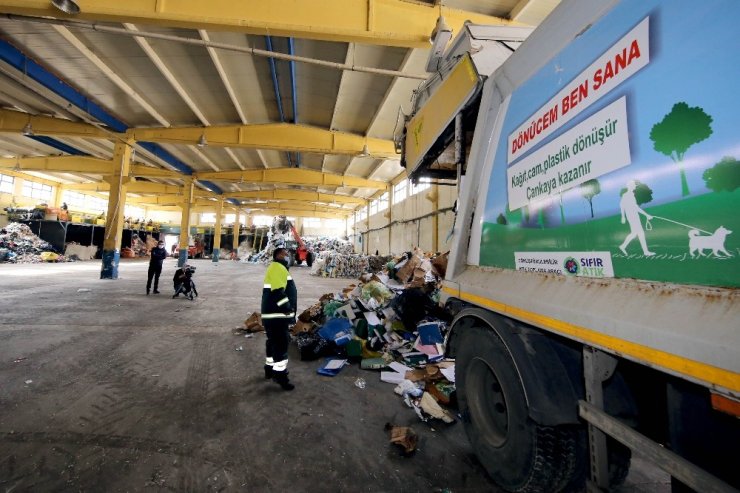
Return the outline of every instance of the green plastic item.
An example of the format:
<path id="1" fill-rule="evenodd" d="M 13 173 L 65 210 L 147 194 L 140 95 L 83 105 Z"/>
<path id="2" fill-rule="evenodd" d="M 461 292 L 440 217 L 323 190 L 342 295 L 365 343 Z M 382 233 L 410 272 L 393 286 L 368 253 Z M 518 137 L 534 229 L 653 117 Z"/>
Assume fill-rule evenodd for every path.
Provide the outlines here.
<path id="1" fill-rule="evenodd" d="M 343 301 L 333 300 L 326 303 L 324 307 L 324 315 L 331 318 L 335 316 L 337 309 L 345 304 Z"/>
<path id="2" fill-rule="evenodd" d="M 355 326 L 355 335 L 363 339 L 368 339 L 368 325 L 367 320 L 361 318 L 357 320 Z"/>
<path id="3" fill-rule="evenodd" d="M 375 358 L 367 358 L 362 360 L 360 364 L 361 369 L 372 370 L 376 370 L 385 368 L 388 366 L 385 360 L 381 357 L 377 357 Z"/>
<path id="4" fill-rule="evenodd" d="M 346 352 L 348 357 L 352 358 L 353 357 L 358 358 L 362 356 L 362 341 L 356 338 L 349 341 L 345 346 Z"/>
<path id="5" fill-rule="evenodd" d="M 383 304 L 393 298 L 394 294 L 382 283 L 376 281 L 372 281 L 362 286 L 362 297 L 364 300 L 368 300 L 373 297 L 378 303 Z"/>

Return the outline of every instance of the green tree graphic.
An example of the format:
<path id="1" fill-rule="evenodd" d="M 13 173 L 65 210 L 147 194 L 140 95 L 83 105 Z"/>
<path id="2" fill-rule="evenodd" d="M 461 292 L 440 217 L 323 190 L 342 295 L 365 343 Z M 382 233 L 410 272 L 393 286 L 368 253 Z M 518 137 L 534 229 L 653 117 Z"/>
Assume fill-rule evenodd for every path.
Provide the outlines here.
<path id="1" fill-rule="evenodd" d="M 636 185 L 634 193 L 637 204 L 640 205 L 651 202 L 653 198 L 653 192 L 651 188 L 647 185 L 637 180 L 635 180 Z M 620 198 L 627 190 L 627 188 L 622 188 L 620 191 Z"/>
<path id="2" fill-rule="evenodd" d="M 726 191 L 731 192 L 740 187 L 740 161 L 732 157 L 723 157 L 719 162 L 712 167 L 705 170 L 702 176 L 707 187 L 715 192 Z"/>
<path id="3" fill-rule="evenodd" d="M 579 186 L 582 196 L 588 201 L 590 206 L 591 218 L 594 218 L 593 206 L 592 202 L 593 198 L 601 192 L 600 183 L 597 179 L 592 179 L 583 183 Z"/>
<path id="4" fill-rule="evenodd" d="M 682 193 L 684 197 L 690 194 L 683 163 L 685 153 L 691 146 L 708 138 L 712 133 L 711 124 L 713 120 L 701 107 L 690 107 L 684 102 L 679 102 L 674 105 L 670 113 L 665 116 L 662 121 L 653 126 L 650 133 L 650 138 L 653 142 L 655 150 L 669 157 L 679 165 L 682 189 Z"/>

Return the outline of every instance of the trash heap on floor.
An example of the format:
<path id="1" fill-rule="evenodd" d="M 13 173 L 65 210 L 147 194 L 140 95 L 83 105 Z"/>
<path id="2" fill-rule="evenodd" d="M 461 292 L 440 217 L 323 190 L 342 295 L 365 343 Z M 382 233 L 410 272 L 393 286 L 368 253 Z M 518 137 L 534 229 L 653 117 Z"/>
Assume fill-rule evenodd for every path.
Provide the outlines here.
<path id="1" fill-rule="evenodd" d="M 34 234 L 28 226 L 21 223 L 11 222 L 0 230 L 0 262 L 23 263 L 38 263 L 48 261 L 64 261 L 64 257 L 56 253 L 51 245 Z"/>
<path id="2" fill-rule="evenodd" d="M 352 243 L 348 241 L 333 237 L 323 237 L 308 237 L 304 238 L 307 248 L 318 256 L 325 252 L 334 252 L 339 254 L 348 255 L 354 253 L 354 247 Z"/>
<path id="3" fill-rule="evenodd" d="M 358 277 L 358 283 L 350 285 L 341 292 L 323 295 L 318 302 L 300 314 L 292 332 L 303 361 L 326 358 L 317 373 L 332 376 L 338 374 L 347 363 L 356 362 L 364 369 L 378 372 L 379 380 L 395 385 L 395 390 L 423 421 L 439 419 L 449 424 L 454 421 L 453 415 L 443 407 L 452 401 L 454 390 L 454 361 L 444 359 L 444 342 L 451 316 L 439 304 L 439 284 L 446 268 L 447 254 L 434 257 L 415 250 L 386 262 L 383 272 L 372 273 L 367 270 Z"/>
<path id="4" fill-rule="evenodd" d="M 268 241 L 266 246 L 262 251 L 249 255 L 242 255 L 242 249 L 240 245 L 239 250 L 239 255 L 243 262 L 258 263 L 260 262 L 265 263 L 271 261 L 273 252 L 277 248 L 283 248 L 290 247 L 296 243 L 293 233 L 293 223 L 284 216 L 276 216 L 267 234 Z"/>
<path id="5" fill-rule="evenodd" d="M 355 254 L 344 254 L 333 251 L 320 252 L 314 263 L 311 274 L 317 276 L 333 278 L 357 278 L 364 273 L 376 273 L 382 271 L 385 267 L 388 261 L 393 258 L 389 256 L 382 256 Z"/>

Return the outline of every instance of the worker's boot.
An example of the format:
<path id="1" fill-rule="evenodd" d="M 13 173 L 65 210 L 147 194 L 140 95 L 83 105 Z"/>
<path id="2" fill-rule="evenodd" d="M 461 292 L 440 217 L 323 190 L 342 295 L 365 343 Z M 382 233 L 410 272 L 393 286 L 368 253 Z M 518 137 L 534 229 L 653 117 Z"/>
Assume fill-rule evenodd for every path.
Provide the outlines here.
<path id="1" fill-rule="evenodd" d="M 296 387 L 291 383 L 289 382 L 288 375 L 288 371 L 273 371 L 273 380 L 280 385 L 281 388 L 286 391 L 291 391 Z"/>
<path id="2" fill-rule="evenodd" d="M 265 379 L 269 379 L 273 378 L 273 373 L 272 366 L 268 365 L 264 365 L 264 369 Z"/>

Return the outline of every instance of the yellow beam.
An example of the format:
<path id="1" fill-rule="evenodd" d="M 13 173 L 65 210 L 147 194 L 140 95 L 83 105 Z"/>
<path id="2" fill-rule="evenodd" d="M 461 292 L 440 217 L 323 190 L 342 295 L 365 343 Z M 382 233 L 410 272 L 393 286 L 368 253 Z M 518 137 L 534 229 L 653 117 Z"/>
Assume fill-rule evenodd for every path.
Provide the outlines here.
<path id="1" fill-rule="evenodd" d="M 5 175 L 11 176 L 25 180 L 45 184 L 53 187 L 57 187 L 62 186 L 62 182 L 38 177 L 9 169 L 2 169 L 0 172 Z M 67 188 L 66 184 L 64 188 Z"/>
<path id="2" fill-rule="evenodd" d="M 46 116 L 34 116 L 27 113 L 4 109 L 0 109 L 0 132 L 5 133 L 22 133 L 26 125 L 31 124 L 34 135 L 51 135 L 58 136 L 92 138 L 109 139 L 116 135 L 122 136 L 121 134 L 117 134 L 86 123 L 73 122 L 68 120 Z"/>
<path id="3" fill-rule="evenodd" d="M 398 159 L 393 141 L 366 137 L 360 135 L 309 126 L 284 123 L 270 124 L 214 126 L 208 127 L 152 128 L 129 129 L 127 133 L 136 140 L 175 144 L 196 145 L 203 135 L 209 146 L 253 148 L 327 154 L 360 155 L 366 145 L 369 156 L 386 159 Z"/>
<path id="4" fill-rule="evenodd" d="M 342 187 L 361 188 L 370 188 L 384 190 L 388 188 L 388 184 L 380 181 L 342 175 L 326 173 L 314 170 L 290 168 L 270 168 L 272 169 L 213 172 L 203 172 L 194 174 L 197 180 L 239 181 L 250 183 L 263 183 L 308 186 Z"/>
<path id="5" fill-rule="evenodd" d="M 179 194 L 159 194 L 154 196 L 146 196 L 138 197 L 139 203 L 151 205 L 178 205 L 182 203 L 185 195 Z"/>
<path id="6" fill-rule="evenodd" d="M 157 168 L 140 164 L 131 164 L 130 176 L 151 177 L 182 178 L 184 175 L 175 171 L 169 170 L 162 168 Z"/>
<path id="7" fill-rule="evenodd" d="M 148 182 L 134 181 L 130 181 L 127 187 L 127 193 L 146 193 L 169 194 L 177 194 L 182 192 L 182 187 L 161 184 Z M 65 185 L 65 189 L 82 192 L 84 191 L 103 192 L 107 192 L 111 189 L 108 183 L 102 182 L 98 183 L 71 184 Z"/>
<path id="8" fill-rule="evenodd" d="M 227 198 L 245 199 L 280 200 L 300 200 L 312 202 L 316 202 L 346 204 L 366 204 L 366 199 L 344 195 L 319 193 L 320 192 L 292 190 L 259 190 L 257 191 L 247 191 L 227 193 L 223 195 Z"/>
<path id="9" fill-rule="evenodd" d="M 79 156 L 55 156 L 53 157 L 2 158 L 0 158 L 0 168 L 6 169 L 47 172 L 72 173 L 86 173 L 104 175 L 112 175 L 114 171 L 113 163 L 109 161 L 91 157 Z"/>
<path id="10" fill-rule="evenodd" d="M 243 203 L 239 206 L 249 209 L 256 207 L 282 208 L 287 207 L 287 208 L 296 209 L 298 208 L 308 210 L 328 212 L 350 213 L 353 210 L 348 208 L 334 207 L 317 204 L 311 202 L 288 200 L 283 201 L 254 202 Z"/>
<path id="11" fill-rule="evenodd" d="M 119 0 L 82 1 L 81 12 L 73 18 L 77 20 L 151 24 L 164 26 L 221 31 L 232 31 L 260 35 L 266 35 L 416 48 L 428 48 L 430 35 L 440 13 L 456 35 L 466 19 L 479 24 L 522 25 L 505 19 L 447 7 L 404 0 L 323 0 L 302 1 L 288 0 L 255 1 L 211 0 L 207 2 L 200 0 L 129 0 L 122 4 Z M 7 13 L 58 18 L 70 18 L 51 6 L 49 0 L 4 0 L 1 11 Z"/>
<path id="12" fill-rule="evenodd" d="M 344 219 L 349 215 L 344 213 L 338 213 L 318 211 L 309 211 L 301 209 L 279 208 L 269 207 L 267 208 L 249 208 L 250 213 L 255 213 L 258 215 L 265 215 L 269 216 L 284 215 L 294 217 L 310 217 L 334 219 Z"/>

